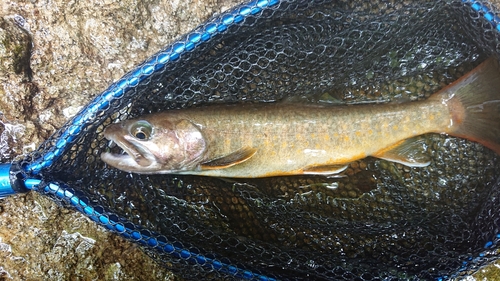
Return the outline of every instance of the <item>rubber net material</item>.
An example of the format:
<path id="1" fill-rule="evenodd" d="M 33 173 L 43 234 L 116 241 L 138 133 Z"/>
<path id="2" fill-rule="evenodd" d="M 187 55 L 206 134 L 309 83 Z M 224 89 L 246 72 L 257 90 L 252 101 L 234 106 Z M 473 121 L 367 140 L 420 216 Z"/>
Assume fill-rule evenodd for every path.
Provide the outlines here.
<path id="1" fill-rule="evenodd" d="M 410 168 L 370 157 L 350 164 L 343 177 L 303 176 L 232 180 L 191 176 L 130 174 L 106 166 L 98 156 L 108 148 L 108 142 L 102 135 L 103 128 L 110 123 L 148 113 L 177 108 L 196 107 L 214 103 L 269 102 L 292 99 L 310 102 L 322 101 L 345 103 L 385 102 L 421 100 L 455 80 L 492 55 L 500 53 L 497 30 L 482 15 L 460 1 L 285 1 L 246 18 L 162 68 L 117 99 L 88 123 L 62 156 L 38 174 L 45 182 L 58 181 L 74 188 L 94 206 L 99 206 L 111 217 L 120 217 L 168 238 L 179 247 L 281 279 L 302 279 L 371 280 L 379 278 L 422 279 L 459 275 L 488 261 L 487 257 L 477 260 L 476 264 L 465 263 L 478 256 L 499 231 L 500 188 L 497 183 L 500 161 L 493 152 L 475 143 L 443 135 L 432 134 L 424 136 L 433 164 L 424 168 Z M 212 269 L 150 249 L 145 249 L 160 262 L 187 279 L 222 279 L 224 275 Z M 65 126 L 25 160 L 24 164 L 36 161 L 59 142 Z"/>

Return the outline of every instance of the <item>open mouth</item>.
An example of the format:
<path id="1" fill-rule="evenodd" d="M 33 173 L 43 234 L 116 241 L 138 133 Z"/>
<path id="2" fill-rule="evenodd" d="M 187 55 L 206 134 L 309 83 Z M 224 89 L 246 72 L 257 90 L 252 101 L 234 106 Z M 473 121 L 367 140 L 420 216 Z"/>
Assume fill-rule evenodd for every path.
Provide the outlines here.
<path id="1" fill-rule="evenodd" d="M 139 151 L 131 142 L 127 140 L 127 136 L 124 136 L 123 140 L 119 140 L 106 136 L 106 138 L 110 139 L 108 146 L 105 152 L 101 154 L 101 159 L 105 162 L 112 166 L 127 166 L 131 167 L 136 166 L 147 166 L 151 164 L 151 161 L 145 157 Z"/>
<path id="2" fill-rule="evenodd" d="M 104 153 L 116 158 L 124 158 L 131 157 L 129 153 L 114 141 L 112 140 L 111 139 L 108 143 L 108 145 L 105 149 L 105 151 Z"/>

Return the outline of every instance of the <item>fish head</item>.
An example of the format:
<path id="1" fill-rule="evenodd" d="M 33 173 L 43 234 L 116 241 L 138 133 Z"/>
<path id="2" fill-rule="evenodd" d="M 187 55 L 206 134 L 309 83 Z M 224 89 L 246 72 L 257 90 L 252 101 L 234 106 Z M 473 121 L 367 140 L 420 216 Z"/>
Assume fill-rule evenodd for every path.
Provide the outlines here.
<path id="1" fill-rule="evenodd" d="M 199 164 L 206 150 L 206 142 L 204 137 L 198 126 L 186 119 L 164 118 L 153 117 L 131 120 L 127 120 L 107 126 L 104 131 L 104 137 L 117 145 L 122 149 L 124 153 L 117 153 L 105 152 L 101 154 L 101 159 L 106 163 L 111 166 L 127 172 L 144 173 L 148 174 L 155 173 L 171 173 L 184 170 L 192 170 Z"/>

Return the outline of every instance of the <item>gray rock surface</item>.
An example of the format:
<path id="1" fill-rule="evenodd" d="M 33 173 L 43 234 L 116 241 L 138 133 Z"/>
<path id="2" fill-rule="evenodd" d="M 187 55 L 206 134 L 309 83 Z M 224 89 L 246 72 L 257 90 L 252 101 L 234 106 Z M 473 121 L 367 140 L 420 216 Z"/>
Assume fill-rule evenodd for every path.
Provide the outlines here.
<path id="1" fill-rule="evenodd" d="M 5 0 L 0 2 L 0 113 L 0 128 L 3 132 L 0 137 L 0 161 L 5 162 L 10 161 L 15 157 L 34 150 L 93 97 L 136 65 L 216 13 L 226 10 L 239 2 L 232 0 L 202 0 L 78 1 L 57 0 L 51 1 Z M 0 199 L 0 280 L 172 280 L 172 275 L 148 257 L 135 245 L 107 232 L 77 212 L 59 207 L 52 201 L 35 193 Z"/>
<path id="2" fill-rule="evenodd" d="M 133 67 L 183 34 L 189 31 L 215 13 L 219 13 L 241 2 L 236 0 L 164 0 L 84 1 L 64 0 L 42 1 L 3 0 L 0 4 L 0 113 L 0 158 L 1 162 L 10 161 L 15 157 L 32 151 L 92 98 Z M 109 233 L 75 211 L 59 207 L 52 201 L 35 193 L 29 193 L 0 200 L 0 280 L 174 280 L 173 276 L 143 253 L 137 246 Z M 495 280 L 498 275 L 498 265 L 492 264 L 490 269 L 479 270 L 477 280 Z M 499 6 L 500 1 L 493 1 Z"/>

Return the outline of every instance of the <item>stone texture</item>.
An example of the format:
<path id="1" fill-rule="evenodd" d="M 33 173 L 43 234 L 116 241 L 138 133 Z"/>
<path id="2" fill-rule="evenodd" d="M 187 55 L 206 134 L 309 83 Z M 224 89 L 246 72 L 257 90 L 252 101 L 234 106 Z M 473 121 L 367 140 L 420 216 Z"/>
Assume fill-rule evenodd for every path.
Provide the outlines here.
<path id="1" fill-rule="evenodd" d="M 0 132 L 0 162 L 7 162 L 19 155 L 32 151 L 72 116 L 93 97 L 136 65 L 213 15 L 234 6 L 239 1 L 229 0 L 196 0 L 180 1 L 176 0 L 74 1 L 61 0 L 49 1 L 22 1 L 9 0 L 0 2 Z M 58 206 L 50 200 L 35 193 L 0 199 L 0 280 L 172 280 L 172 275 L 143 253 L 136 245 L 109 233 L 78 213 Z"/>
<path id="2" fill-rule="evenodd" d="M 164 0 L 84 1 L 64 0 L 42 1 L 3 0 L 0 4 L 0 113 L 0 161 L 7 162 L 19 155 L 32 151 L 92 98 L 133 67 L 171 42 L 177 37 L 189 31 L 215 13 L 220 13 L 241 1 L 234 0 Z M 60 207 L 49 199 L 34 193 L 0 199 L 0 280 L 173 280 L 172 275 L 148 257 L 135 245 L 107 232 L 77 212 Z M 477 274 L 477 280 L 495 280 L 498 276 L 497 264 L 491 264 L 492 270 L 482 269 Z M 471 276 L 467 280 L 476 280 Z M 500 1 L 493 1 L 498 6 Z"/>

